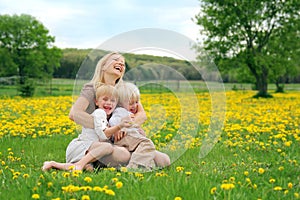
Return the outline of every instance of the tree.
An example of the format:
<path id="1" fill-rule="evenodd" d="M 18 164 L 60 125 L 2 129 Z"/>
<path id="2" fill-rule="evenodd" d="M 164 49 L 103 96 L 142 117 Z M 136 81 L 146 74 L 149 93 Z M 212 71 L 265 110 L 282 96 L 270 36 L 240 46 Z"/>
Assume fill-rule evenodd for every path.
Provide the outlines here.
<path id="1" fill-rule="evenodd" d="M 0 63 L 0 71 L 4 71 L 9 72 L 12 76 L 12 72 L 20 77 L 19 82 L 23 95 L 28 96 L 32 95 L 33 93 L 29 91 L 24 93 L 24 90 L 35 90 L 31 79 L 37 79 L 35 78 L 45 79 L 52 78 L 52 75 L 55 68 L 59 67 L 59 63 L 61 56 L 61 50 L 51 44 L 55 41 L 54 37 L 50 36 L 48 31 L 40 22 L 30 15 L 22 14 L 20 16 L 16 15 L 11 16 L 7 15 L 0 15 L 0 53 L 5 53 L 5 61 L 1 61 L 5 64 Z"/>
<path id="2" fill-rule="evenodd" d="M 201 33 L 207 37 L 203 43 L 204 49 L 209 51 L 214 57 L 216 64 L 223 69 L 222 60 L 226 59 L 238 61 L 239 66 L 246 66 L 255 79 L 258 92 L 257 97 L 268 97 L 268 79 L 271 73 L 276 76 L 281 76 L 288 71 L 281 70 L 284 66 L 280 65 L 287 62 L 289 69 L 297 67 L 293 61 L 296 54 L 299 54 L 299 29 L 300 1 L 296 0 L 224 0 L 220 1 L 210 0 L 201 0 L 201 10 L 199 14 L 195 16 L 196 23 L 202 27 Z M 289 38 L 294 36 L 295 45 L 291 46 L 285 44 L 285 38 Z"/>

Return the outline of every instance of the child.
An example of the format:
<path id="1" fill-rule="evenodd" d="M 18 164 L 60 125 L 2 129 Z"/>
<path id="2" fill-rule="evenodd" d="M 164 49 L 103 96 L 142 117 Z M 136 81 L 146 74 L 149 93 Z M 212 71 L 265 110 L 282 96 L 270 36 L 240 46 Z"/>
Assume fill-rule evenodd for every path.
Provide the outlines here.
<path id="1" fill-rule="evenodd" d="M 143 131 L 140 132 L 138 127 L 134 126 L 121 129 L 127 134 L 120 140 L 113 143 L 116 145 L 125 147 L 132 153 L 130 161 L 126 167 L 134 169 L 142 167 L 148 170 L 155 166 L 154 161 L 155 151 L 155 147 L 152 141 L 146 137 Z M 112 114 L 112 116 L 109 121 L 109 126 L 114 126 L 119 123 L 123 117 L 130 116 L 136 113 L 137 111 L 140 95 L 138 88 L 132 83 L 124 82 L 117 87 L 118 94 L 119 98 L 119 107 L 116 108 Z"/>
<path id="2" fill-rule="evenodd" d="M 82 131 L 78 138 L 73 139 L 68 146 L 66 152 L 66 159 L 67 163 L 60 163 L 53 161 L 45 161 L 42 170 L 46 171 L 52 168 L 63 170 L 70 170 L 70 168 L 77 170 L 81 170 L 86 169 L 92 172 L 93 167 L 88 164 L 94 161 L 102 158 L 107 155 L 111 154 L 113 150 L 112 144 L 109 142 L 109 138 L 116 132 L 123 128 L 131 126 L 131 118 L 124 118 L 117 124 L 109 128 L 107 126 L 107 117 L 111 115 L 117 105 L 118 99 L 117 93 L 114 87 L 109 85 L 102 85 L 97 88 L 96 93 L 96 105 L 99 107 L 92 114 L 94 117 L 94 121 L 95 129 L 86 128 L 82 127 Z"/>

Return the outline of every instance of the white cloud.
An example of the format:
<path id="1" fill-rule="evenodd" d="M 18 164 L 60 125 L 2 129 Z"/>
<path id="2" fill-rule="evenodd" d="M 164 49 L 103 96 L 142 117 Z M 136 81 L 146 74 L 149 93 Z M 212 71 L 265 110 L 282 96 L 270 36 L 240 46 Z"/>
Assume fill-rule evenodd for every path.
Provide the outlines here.
<path id="1" fill-rule="evenodd" d="M 199 30 L 196 24 L 190 19 L 197 14 L 199 9 L 198 0 L 183 1 L 179 0 L 154 1 L 120 0 L 105 0 L 103 1 L 93 0 L 26 0 L 22 1 L 16 0 L 0 0 L 0 14 L 19 14 L 24 13 L 32 15 L 42 22 L 49 30 L 51 35 L 55 36 L 56 40 L 56 46 L 64 48 L 68 47 L 85 48 L 94 48 L 109 38 L 127 31 L 143 28 L 159 28 L 171 30 L 183 34 L 193 40 L 196 40 Z"/>

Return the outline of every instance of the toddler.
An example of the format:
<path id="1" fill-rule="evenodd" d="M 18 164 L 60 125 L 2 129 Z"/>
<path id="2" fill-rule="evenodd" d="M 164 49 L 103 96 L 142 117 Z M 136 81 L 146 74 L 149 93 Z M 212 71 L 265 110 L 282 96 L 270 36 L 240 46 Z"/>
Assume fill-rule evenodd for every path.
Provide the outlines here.
<path id="1" fill-rule="evenodd" d="M 132 153 L 130 161 L 126 167 L 134 169 L 141 167 L 150 170 L 155 166 L 154 161 L 155 151 L 155 147 L 153 143 L 150 139 L 146 137 L 143 131 L 138 127 L 133 124 L 131 127 L 123 128 L 120 130 L 125 132 L 126 134 L 122 139 L 118 141 L 114 141 L 114 145 L 122 146 L 128 149 Z M 138 105 L 140 98 L 140 93 L 137 87 L 133 84 L 128 82 L 124 82 L 117 87 L 118 94 L 119 100 L 118 107 L 113 111 L 112 116 L 109 121 L 109 126 L 114 126 L 120 123 L 121 119 L 127 116 L 131 116 L 136 113 L 138 109 Z"/>

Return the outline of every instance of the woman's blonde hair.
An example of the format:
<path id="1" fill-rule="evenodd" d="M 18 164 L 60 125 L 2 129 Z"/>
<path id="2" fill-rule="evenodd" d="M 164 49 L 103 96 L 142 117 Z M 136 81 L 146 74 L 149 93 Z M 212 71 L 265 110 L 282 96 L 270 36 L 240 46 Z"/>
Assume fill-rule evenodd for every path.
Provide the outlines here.
<path id="1" fill-rule="evenodd" d="M 126 102 L 130 102 L 132 100 L 139 101 L 140 97 L 140 93 L 138 87 L 132 83 L 128 82 L 123 82 L 119 84 L 116 86 L 118 94 L 119 100 L 119 105 L 123 105 Z"/>
<path id="2" fill-rule="evenodd" d="M 114 97 L 118 101 L 119 97 L 118 99 L 118 92 L 115 87 L 107 84 L 102 84 L 104 83 L 100 84 L 99 84 L 96 89 L 96 99 L 97 101 L 100 96 L 104 96 L 105 95 Z"/>
<path id="3" fill-rule="evenodd" d="M 104 72 L 103 74 L 104 66 L 106 65 L 109 58 L 114 55 L 119 55 L 124 58 L 120 53 L 116 52 L 111 52 L 102 57 L 98 62 L 95 69 L 94 75 L 91 81 L 93 84 L 94 88 L 97 88 L 99 84 L 105 83 L 104 82 Z M 122 82 L 122 78 L 124 74 L 125 71 L 124 71 L 121 76 L 116 82 L 116 84 Z"/>

